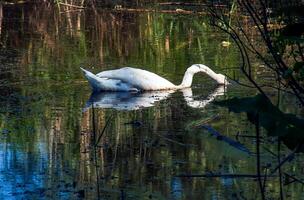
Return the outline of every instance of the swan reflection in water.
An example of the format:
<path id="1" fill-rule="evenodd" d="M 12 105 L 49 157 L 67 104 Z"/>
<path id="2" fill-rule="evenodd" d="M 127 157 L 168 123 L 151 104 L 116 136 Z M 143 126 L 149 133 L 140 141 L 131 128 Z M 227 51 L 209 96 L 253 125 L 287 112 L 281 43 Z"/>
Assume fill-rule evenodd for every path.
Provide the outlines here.
<path id="1" fill-rule="evenodd" d="M 161 90 L 157 91 L 133 92 L 135 93 L 129 92 L 104 92 L 92 93 L 91 97 L 87 102 L 85 106 L 84 111 L 85 111 L 91 107 L 100 108 L 109 108 L 119 110 L 136 110 L 148 107 L 152 107 L 155 103 L 168 98 L 172 93 L 176 92 L 176 90 Z M 203 108 L 212 101 L 218 96 L 224 95 L 225 90 L 225 86 L 219 86 L 203 100 L 195 100 L 193 97 L 192 88 L 187 88 L 180 90 L 182 92 L 187 105 L 193 108 Z"/>

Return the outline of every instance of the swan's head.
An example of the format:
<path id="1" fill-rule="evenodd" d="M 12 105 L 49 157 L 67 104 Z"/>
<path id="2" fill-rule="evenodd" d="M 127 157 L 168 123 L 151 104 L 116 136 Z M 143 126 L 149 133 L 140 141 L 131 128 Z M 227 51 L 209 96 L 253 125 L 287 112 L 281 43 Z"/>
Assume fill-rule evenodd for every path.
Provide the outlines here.
<path id="1" fill-rule="evenodd" d="M 216 74 L 216 78 L 215 76 L 214 78 L 217 82 L 219 85 L 226 85 L 230 84 L 228 81 L 227 77 L 225 75 L 221 74 Z"/>

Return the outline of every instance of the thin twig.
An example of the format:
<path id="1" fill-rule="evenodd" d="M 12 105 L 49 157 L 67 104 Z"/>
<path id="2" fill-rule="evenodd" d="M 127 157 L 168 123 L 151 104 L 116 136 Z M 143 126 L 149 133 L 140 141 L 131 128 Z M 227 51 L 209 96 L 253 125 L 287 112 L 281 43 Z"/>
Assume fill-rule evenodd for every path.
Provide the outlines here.
<path id="1" fill-rule="evenodd" d="M 288 183 L 289 184 L 293 182 L 297 182 L 302 184 L 303 185 L 304 185 L 304 181 L 293 176 L 288 174 L 289 173 L 284 172 L 284 175 L 288 177 L 293 179 L 293 181 Z"/>
<path id="2" fill-rule="evenodd" d="M 176 176 L 176 177 L 180 177 L 195 178 L 255 178 L 253 179 L 259 178 L 259 176 L 255 174 L 215 174 L 212 173 L 208 174 L 181 174 Z M 278 177 L 276 176 L 267 176 L 270 177 Z"/>
<path id="3" fill-rule="evenodd" d="M 290 161 L 290 160 L 294 155 L 301 147 L 303 143 L 301 142 L 296 148 L 281 161 L 271 172 L 270 174 L 274 174 L 285 162 Z"/>
<path id="4" fill-rule="evenodd" d="M 261 176 L 261 171 L 260 166 L 261 168 L 260 151 L 260 139 L 259 141 L 260 135 L 259 114 L 257 114 L 255 120 L 256 137 L 257 138 L 256 141 L 256 148 L 257 160 L 257 164 L 256 162 L 257 168 L 258 180 L 261 192 L 262 198 L 264 200 L 265 198 L 265 191 L 262 183 Z"/>
<path id="5" fill-rule="evenodd" d="M 281 164 L 278 169 L 279 173 L 279 177 L 280 189 L 280 196 L 281 200 L 282 200 L 284 199 L 283 192 L 282 176 L 281 166 Z M 281 149 L 280 150 L 281 145 L 281 141 L 279 138 L 278 143 L 278 153 L 277 160 L 278 158 L 278 163 L 280 163 Z"/>
<path id="6" fill-rule="evenodd" d="M 97 146 L 106 129 L 109 124 L 110 124 L 110 120 L 112 119 L 113 115 L 113 113 L 108 119 L 106 122 L 106 123 L 101 132 L 99 135 L 99 136 L 95 144 L 95 146 Z"/>
<path id="7" fill-rule="evenodd" d="M 166 140 L 173 143 L 183 146 L 197 146 L 193 144 L 185 144 L 174 140 L 166 137 L 160 134 L 157 134 L 157 135 Z"/>

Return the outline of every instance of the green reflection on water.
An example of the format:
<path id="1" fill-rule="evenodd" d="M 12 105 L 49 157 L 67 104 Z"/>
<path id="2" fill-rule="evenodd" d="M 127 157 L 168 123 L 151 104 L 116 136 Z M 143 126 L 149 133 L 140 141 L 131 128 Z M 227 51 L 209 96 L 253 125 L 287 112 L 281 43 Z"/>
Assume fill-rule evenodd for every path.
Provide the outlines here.
<path id="1" fill-rule="evenodd" d="M 59 13 L 55 10 L 46 7 L 24 6 L 22 7 L 4 7 L 1 37 L 1 83 L 0 154 L 0 182 L 1 196 L 14 199 L 27 198 L 31 199 L 48 198 L 80 198 L 95 199 L 99 197 L 107 199 L 123 197 L 130 199 L 232 199 L 250 194 L 252 198 L 260 198 L 259 189 L 255 181 L 244 179 L 219 178 L 215 179 L 187 179 L 175 177 L 180 174 L 204 174 L 210 172 L 225 173 L 252 174 L 256 172 L 255 157 L 250 156 L 211 136 L 193 122 L 211 118 L 207 123 L 228 137 L 234 139 L 237 132 L 251 135 L 253 128 L 246 120 L 246 116 L 233 114 L 224 109 L 211 104 L 201 110 L 188 107 L 181 92 L 177 92 L 152 107 L 134 111 L 119 111 L 112 109 L 93 109 L 82 112 L 83 108 L 90 95 L 90 89 L 78 67 L 83 66 L 95 72 L 125 66 L 139 67 L 159 74 L 176 83 L 180 82 L 186 68 L 194 63 L 203 63 L 212 67 L 215 71 L 231 75 L 239 72 L 225 69 L 239 66 L 239 56 L 233 44 L 227 49 L 220 44 L 228 38 L 208 25 L 206 16 L 192 16 L 151 13 L 116 13 L 102 10 L 95 14 L 91 11 Z M 216 87 L 214 82 L 206 76 L 196 75 L 194 79 L 193 93 L 196 99 L 205 99 Z M 108 118 L 114 116 L 94 152 L 93 115 L 96 134 L 100 134 Z M 241 95 L 254 92 L 231 85 L 226 96 Z M 271 197 L 279 196 L 278 180 L 274 179 L 266 186 L 274 191 Z M 243 138 L 239 141 L 253 152 L 255 147 L 253 139 Z M 288 188 L 293 198 L 298 198 L 303 189 L 297 186 Z M 300 158 L 291 171 L 297 173 L 300 169 Z M 273 157 L 265 156 L 263 163 L 274 161 Z M 132 120 L 140 122 L 131 124 Z"/>

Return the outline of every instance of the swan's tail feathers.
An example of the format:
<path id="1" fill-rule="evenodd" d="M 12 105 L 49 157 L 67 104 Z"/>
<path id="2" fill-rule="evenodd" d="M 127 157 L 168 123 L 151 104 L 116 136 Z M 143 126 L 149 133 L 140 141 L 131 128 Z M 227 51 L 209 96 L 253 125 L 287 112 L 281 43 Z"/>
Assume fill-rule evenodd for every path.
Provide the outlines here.
<path id="1" fill-rule="evenodd" d="M 89 71 L 85 69 L 80 67 L 80 69 L 85 73 L 83 74 L 87 77 L 88 76 L 95 75 Z"/>
<path id="2" fill-rule="evenodd" d="M 100 78 L 94 74 L 89 71 L 84 69 L 80 67 L 80 68 L 84 73 L 84 74 L 93 90 L 93 91 L 97 92 L 101 90 L 102 90 L 103 87 L 102 86 Z"/>
<path id="3" fill-rule="evenodd" d="M 85 73 L 88 71 L 83 68 L 81 66 L 80 69 Z"/>

